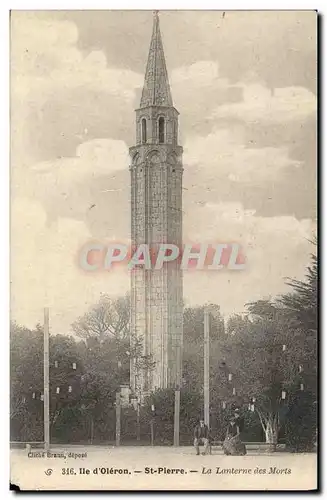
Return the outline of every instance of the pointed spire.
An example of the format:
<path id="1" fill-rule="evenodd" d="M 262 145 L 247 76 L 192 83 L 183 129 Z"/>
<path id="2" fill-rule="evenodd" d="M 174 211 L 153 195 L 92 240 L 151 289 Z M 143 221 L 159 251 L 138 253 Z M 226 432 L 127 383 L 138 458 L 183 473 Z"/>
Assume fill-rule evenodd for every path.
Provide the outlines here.
<path id="1" fill-rule="evenodd" d="M 173 106 L 165 60 L 162 41 L 160 31 L 158 11 L 154 11 L 153 29 L 149 52 L 143 89 L 140 106 L 141 108 L 153 105 L 169 106 Z"/>

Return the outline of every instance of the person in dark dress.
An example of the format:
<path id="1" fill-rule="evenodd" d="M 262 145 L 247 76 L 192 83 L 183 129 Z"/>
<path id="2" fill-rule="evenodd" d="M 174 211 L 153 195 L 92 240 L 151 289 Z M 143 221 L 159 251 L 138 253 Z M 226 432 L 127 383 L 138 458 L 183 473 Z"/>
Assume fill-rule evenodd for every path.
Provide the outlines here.
<path id="1" fill-rule="evenodd" d="M 223 444 L 223 450 L 226 455 L 246 455 L 246 449 L 244 443 L 242 443 L 240 436 L 241 429 L 240 428 L 241 420 L 238 420 L 238 416 L 236 417 L 234 416 L 230 421 L 227 428 L 226 438 Z"/>
<path id="2" fill-rule="evenodd" d="M 242 435 L 244 428 L 244 419 L 240 414 L 240 412 L 238 408 L 236 408 L 234 413 L 234 417 L 236 425 L 238 428 L 241 441 L 242 439 Z"/>

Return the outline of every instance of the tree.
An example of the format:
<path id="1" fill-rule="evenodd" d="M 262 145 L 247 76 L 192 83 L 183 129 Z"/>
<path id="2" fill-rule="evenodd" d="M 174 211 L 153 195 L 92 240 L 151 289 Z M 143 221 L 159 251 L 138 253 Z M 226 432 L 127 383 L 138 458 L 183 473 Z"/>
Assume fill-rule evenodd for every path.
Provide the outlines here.
<path id="1" fill-rule="evenodd" d="M 21 441 L 36 440 L 43 441 L 43 329 L 38 325 L 35 330 L 30 330 L 12 323 L 11 328 L 11 343 L 10 347 L 11 353 L 11 429 L 12 437 Z M 58 422 L 65 411 L 79 405 L 80 380 L 83 369 L 78 353 L 75 339 L 65 336 L 59 335 L 50 337 L 50 418 L 51 430 L 58 433 L 62 432 L 62 425 L 58 426 Z"/>
<path id="2" fill-rule="evenodd" d="M 289 293 L 282 296 L 280 300 L 281 303 L 285 308 L 291 321 L 291 326 L 294 328 L 299 328 L 309 333 L 317 334 L 318 296 L 318 263 L 316 254 L 311 254 L 311 263 L 307 268 L 306 279 L 302 281 L 288 278 L 287 283 L 293 290 Z"/>
<path id="3" fill-rule="evenodd" d="M 174 389 L 158 389 L 145 399 L 143 418 L 148 425 L 153 417 L 155 421 L 155 441 L 158 443 L 171 444 L 173 440 L 174 428 L 174 406 L 175 394 Z M 202 413 L 202 399 L 198 391 L 190 391 L 185 388 L 181 390 L 180 421 L 180 434 L 181 442 L 187 444 L 191 444 L 193 439 L 193 429 Z M 155 410 L 153 415 L 152 404 Z"/>
<path id="4" fill-rule="evenodd" d="M 261 300 L 247 304 L 247 313 L 244 317 L 239 315 L 231 318 L 227 325 L 226 342 L 221 347 L 224 358 L 221 363 L 220 372 L 213 374 L 216 396 L 224 399 L 225 403 L 236 406 L 244 405 L 249 407 L 258 414 L 267 442 L 275 449 L 281 428 L 285 422 L 291 403 L 294 391 L 303 391 L 305 387 L 311 387 L 316 378 L 310 367 L 315 366 L 315 354 L 309 333 L 312 329 L 312 320 L 307 328 L 307 334 L 303 336 L 304 326 L 299 323 L 300 314 L 299 299 L 287 295 L 287 304 L 292 303 L 293 309 L 287 308 L 284 302 L 279 299 L 274 300 Z M 307 310 L 311 311 L 311 318 L 314 318 L 314 304 L 310 307 L 307 287 L 301 287 L 297 282 L 296 293 L 300 294 L 304 290 Z M 299 316 L 294 315 L 295 305 L 299 308 Z M 313 297 L 315 286 L 311 283 L 310 288 Z"/>
<path id="5" fill-rule="evenodd" d="M 129 337 L 129 320 L 130 314 L 129 310 L 130 304 L 130 300 L 128 295 L 114 299 L 110 298 L 107 294 L 102 294 L 97 304 L 94 305 L 87 313 L 80 317 L 73 323 L 72 327 L 76 335 L 84 340 L 93 337 L 98 338 L 101 343 L 108 336 L 114 336 L 123 339 Z"/>
<path id="6" fill-rule="evenodd" d="M 203 342 L 203 333 L 204 311 L 204 306 L 197 307 L 189 307 L 184 309 L 183 323 L 184 341 L 187 345 L 194 343 L 198 344 Z M 221 314 L 219 305 L 215 304 L 210 304 L 206 306 L 210 311 L 210 331 L 211 339 L 221 338 L 225 333 L 224 324 L 224 320 Z"/>
<path id="7" fill-rule="evenodd" d="M 113 416 L 116 393 L 122 384 L 128 384 L 130 379 L 130 367 L 132 360 L 138 374 L 145 373 L 152 369 L 154 364 L 151 357 L 143 354 L 142 338 L 130 338 L 127 328 L 127 313 L 128 301 L 125 297 L 112 302 L 101 296 L 100 302 L 91 310 L 91 315 L 87 315 L 87 320 L 94 319 L 88 323 L 94 327 L 97 318 L 99 328 L 84 328 L 86 322 L 80 322 L 82 341 L 63 335 L 50 335 L 50 419 L 52 440 L 69 442 L 75 439 L 79 441 L 86 438 L 108 437 L 114 433 Z M 11 404 L 12 438 L 24 441 L 43 439 L 43 402 L 41 398 L 43 391 L 43 329 L 40 325 L 33 331 L 13 323 L 11 327 Z M 99 312 L 105 309 L 107 305 L 106 326 L 102 331 L 103 335 L 99 333 L 102 320 Z"/>
<path id="8" fill-rule="evenodd" d="M 11 381 L 10 402 L 11 434 L 11 439 L 21 441 L 31 440 L 38 441 L 42 441 L 43 437 L 42 415 L 40 412 L 42 405 L 40 398 L 43 388 L 43 334 L 39 327 L 33 330 L 20 326 L 13 322 L 10 329 L 10 377 Z"/>
<path id="9" fill-rule="evenodd" d="M 286 437 L 289 445 L 296 450 L 310 449 L 315 435 L 317 404 L 317 342 L 318 320 L 318 262 L 316 254 L 311 254 L 311 264 L 307 267 L 306 277 L 303 281 L 291 279 L 287 279 L 287 283 L 293 290 L 280 298 L 280 303 L 289 322 L 289 327 L 293 333 L 293 349 L 297 346 L 296 355 L 301 351 L 301 356 L 297 356 L 296 364 L 301 367 L 301 391 L 298 390 L 298 383 L 290 404 L 289 418 Z M 314 240 L 314 245 L 318 242 Z"/>
<path id="10" fill-rule="evenodd" d="M 62 427 L 61 418 L 64 413 L 79 405 L 81 393 L 81 381 L 84 371 L 84 367 L 78 349 L 75 338 L 62 335 L 51 335 L 49 345 L 49 369 L 50 391 L 50 431 L 51 435 L 58 434 L 58 429 Z M 61 428 L 59 432 L 63 432 Z"/>
<path id="11" fill-rule="evenodd" d="M 302 391 L 295 387 L 295 389 L 291 396 L 289 403 L 289 409 L 287 414 L 286 427 L 286 446 L 293 452 L 299 452 L 312 451 L 314 447 L 316 438 L 317 410 L 315 399 L 313 394 L 307 390 Z"/>
<path id="12" fill-rule="evenodd" d="M 196 390 L 203 391 L 203 357 L 204 321 L 204 306 L 184 309 L 183 328 L 183 384 L 185 388 L 192 391 Z M 220 306 L 213 304 L 209 304 L 210 314 L 209 318 L 210 334 L 210 342 L 211 360 L 216 360 L 220 357 L 219 346 L 224 340 L 225 336 L 225 332 L 224 321 L 220 311 Z"/>
<path id="13" fill-rule="evenodd" d="M 257 436 L 256 426 L 260 423 L 268 444 L 275 448 L 281 428 L 287 418 L 287 438 L 293 449 L 303 449 L 303 441 L 295 443 L 296 436 L 303 435 L 300 424 L 305 421 L 316 425 L 315 412 L 309 412 L 308 407 L 316 408 L 317 344 L 317 258 L 313 256 L 304 281 L 287 279 L 292 291 L 274 300 L 263 299 L 247 304 L 246 313 L 232 316 L 227 322 L 226 329 L 218 305 L 210 305 L 210 403 L 211 419 L 217 419 L 215 430 L 222 435 L 222 428 L 227 422 L 229 410 L 239 406 L 253 410 L 246 414 L 247 424 Z M 140 388 L 154 366 L 152 356 L 144 354 L 142 338 L 131 336 L 129 329 L 129 296 L 116 299 L 101 295 L 99 302 L 73 324 L 73 330 L 82 341 L 64 335 L 50 336 L 50 404 L 53 435 L 58 439 L 81 439 L 81 436 L 101 439 L 114 434 L 113 416 L 116 393 L 121 384 L 129 383 L 131 365 L 135 378 L 136 397 L 140 403 Z M 43 406 L 41 399 L 43 388 L 43 330 L 39 325 L 33 330 L 13 324 L 11 328 L 11 401 L 12 435 L 21 440 L 43 440 Z M 181 413 L 181 426 L 187 435 L 194 418 L 198 418 L 203 406 L 203 353 L 204 307 L 184 309 L 183 377 Z M 166 390 L 150 396 L 142 411 L 146 414 L 151 398 L 158 412 L 163 412 L 159 426 L 164 423 L 171 434 L 173 427 L 173 391 Z M 140 436 L 140 405 L 137 406 L 137 436 Z M 306 442 L 312 441 L 312 432 Z"/>
<path id="14" fill-rule="evenodd" d="M 298 344 L 302 344 L 303 360 L 306 376 L 306 381 L 310 386 L 311 392 L 316 393 L 317 368 L 317 342 L 318 320 L 318 270 L 317 255 L 311 254 L 311 264 L 308 266 L 305 280 L 301 281 L 288 278 L 287 283 L 293 290 L 289 293 L 284 295 L 279 299 L 280 303 L 289 322 L 289 328 L 292 330 L 294 337 Z"/>
<path id="15" fill-rule="evenodd" d="M 248 314 L 243 318 L 239 316 L 233 320 L 231 329 L 229 324 L 229 333 L 226 337 L 226 342 L 221 347 L 224 359 L 219 371 L 214 376 L 217 395 L 229 406 L 248 406 L 258 414 L 267 441 L 273 450 L 277 443 L 279 431 L 285 417 L 285 403 L 289 382 L 288 364 L 286 359 L 288 355 L 283 346 L 287 345 L 287 331 L 283 314 L 272 301 L 259 301 L 248 305 Z"/>

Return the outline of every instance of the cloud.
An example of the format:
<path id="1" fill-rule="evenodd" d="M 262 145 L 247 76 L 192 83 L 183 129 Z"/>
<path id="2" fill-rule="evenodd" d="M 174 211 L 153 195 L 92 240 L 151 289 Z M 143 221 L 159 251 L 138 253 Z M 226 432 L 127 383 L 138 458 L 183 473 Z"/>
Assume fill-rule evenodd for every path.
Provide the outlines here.
<path id="1" fill-rule="evenodd" d="M 212 118 L 236 118 L 239 120 L 251 123 L 256 122 L 266 123 L 285 122 L 289 121 L 304 120 L 316 113 L 317 105 L 315 95 L 306 88 L 298 87 L 292 87 L 271 89 L 259 84 L 248 85 L 244 84 L 238 84 L 238 87 L 243 86 L 243 101 L 238 103 L 226 104 L 217 107 L 212 114 Z"/>
<path id="2" fill-rule="evenodd" d="M 314 69 L 310 70 L 315 59 L 315 14 L 230 12 L 223 18 L 217 13 L 167 12 L 162 17 L 167 66 L 174 69 L 171 76 L 173 98 L 180 113 L 180 131 L 184 147 L 184 239 L 194 241 L 237 241 L 244 245 L 248 263 L 245 272 L 204 272 L 184 273 L 184 298 L 193 305 L 215 300 L 227 315 L 243 309 L 245 302 L 284 291 L 284 276 L 302 277 L 309 258 L 313 224 L 310 220 L 293 216 L 295 206 L 304 206 L 304 199 L 309 193 L 307 172 L 301 173 L 303 155 L 290 156 L 290 144 L 300 147 L 308 141 L 308 118 L 315 117 L 316 105 L 314 97 L 304 86 L 314 86 Z M 55 13 L 17 12 L 12 13 L 11 71 L 12 75 L 12 314 L 19 322 L 32 326 L 41 319 L 44 304 L 50 305 L 52 332 L 68 333 L 72 321 L 98 300 L 101 291 L 118 296 L 129 290 L 128 273 L 98 275 L 81 273 L 76 265 L 75 256 L 81 246 L 91 238 L 129 238 L 130 194 L 129 162 L 127 144 L 133 144 L 135 98 L 143 82 L 143 68 L 148 49 L 142 23 L 135 27 L 134 13 L 60 12 Z M 303 124 L 302 136 L 291 134 Z M 80 19 L 78 24 L 60 18 Z M 310 160 L 311 146 L 305 151 Z M 261 217 L 259 213 L 268 213 L 271 217 Z M 183 24 L 188 29 L 175 30 Z M 101 37 L 96 30 L 101 23 Z M 142 43 L 134 44 L 137 35 Z M 189 42 L 189 29 L 194 31 Z"/>
<path id="3" fill-rule="evenodd" d="M 77 148 L 76 156 L 69 158 L 61 158 L 38 163 L 29 168 L 23 167 L 13 169 L 11 184 L 12 200 L 27 198 L 41 204 L 47 215 L 47 226 L 58 219 L 67 218 L 83 221 L 95 237 L 112 236 L 122 237 L 129 229 L 129 222 L 130 176 L 128 168 L 129 162 L 128 148 L 124 142 L 107 139 L 97 139 L 80 144 Z"/>
<path id="4" fill-rule="evenodd" d="M 225 315 L 243 310 L 245 302 L 265 296 L 279 294 L 286 290 L 283 279 L 287 276 L 302 278 L 309 259 L 310 243 L 315 227 L 311 220 L 298 220 L 294 217 L 258 217 L 254 210 L 245 210 L 240 203 L 211 203 L 200 209 L 189 211 L 185 221 L 185 240 L 195 242 L 236 242 L 242 245 L 247 259 L 246 269 L 242 271 L 196 271 L 184 273 L 185 302 L 193 305 L 211 301 L 219 303 Z M 129 276 L 125 269 L 110 273 L 84 273 L 78 267 L 76 259 L 80 249 L 92 237 L 84 223 L 68 218 L 61 218 L 50 227 L 46 227 L 46 215 L 41 204 L 20 197 L 12 205 L 12 217 L 15 222 L 12 228 L 12 318 L 29 326 L 42 321 L 42 310 L 45 305 L 50 306 L 52 331 L 67 333 L 72 322 L 98 300 L 101 292 L 105 291 L 114 296 L 121 295 L 129 291 Z"/>
<path id="5" fill-rule="evenodd" d="M 262 217 L 257 214 L 255 209 L 244 209 L 242 203 L 238 202 L 211 202 L 206 204 L 201 209 L 194 207 L 190 209 L 190 213 L 185 219 L 185 229 L 186 233 L 184 237 L 194 240 L 198 240 L 202 239 L 215 241 L 220 240 L 231 240 L 235 239 L 244 244 L 252 246 L 258 235 L 266 234 L 270 235 L 267 241 L 269 246 L 271 234 L 274 233 L 274 240 L 282 240 L 287 237 L 288 241 L 305 241 L 312 238 L 312 232 L 316 226 L 311 219 L 305 219 L 299 220 L 293 216 Z"/>
<path id="6" fill-rule="evenodd" d="M 228 80 L 225 78 L 221 78 L 219 74 L 219 67 L 217 63 L 218 62 L 210 61 L 198 61 L 188 66 L 184 66 L 174 69 L 172 73 L 171 82 L 173 88 L 179 84 L 186 85 L 186 90 L 188 89 L 188 85 L 190 84 L 195 87 L 209 87 L 213 85 L 222 87 L 228 85 Z"/>
<path id="7" fill-rule="evenodd" d="M 127 166 L 129 163 L 129 154 L 128 149 L 124 141 L 113 140 L 109 139 L 97 139 L 79 145 L 77 149 L 77 156 L 80 160 L 81 166 L 83 165 L 85 172 L 90 173 L 90 165 L 92 166 L 91 171 L 100 174 L 106 173 L 119 170 L 126 170 Z"/>
<path id="8" fill-rule="evenodd" d="M 212 123 L 211 116 L 213 107 L 228 102 L 235 102 L 241 98 L 241 89 L 234 85 L 231 85 L 228 79 L 221 76 L 218 62 L 211 60 L 199 60 L 190 65 L 185 65 L 173 70 L 170 79 L 173 101 L 177 109 L 182 112 L 180 118 L 180 134 L 181 142 L 184 143 L 187 136 L 195 133 L 202 135 L 209 133 L 212 128 Z"/>
<path id="9" fill-rule="evenodd" d="M 47 173 L 52 176 L 51 182 L 59 183 L 61 179 L 73 182 L 78 178 L 83 178 L 91 175 L 98 176 L 105 174 L 109 174 L 117 170 L 126 170 L 129 159 L 128 148 L 124 142 L 110 139 L 95 139 L 82 143 L 77 147 L 76 156 L 73 158 L 63 158 L 52 161 L 42 162 L 33 166 L 31 169 L 34 173 L 41 175 Z"/>
<path id="10" fill-rule="evenodd" d="M 202 51 L 211 59 L 219 61 L 222 74 L 234 82 L 240 81 L 249 68 L 258 75 L 270 88 L 279 87 L 287 87 L 293 85 L 307 87 L 314 90 L 316 75 L 317 19 L 317 11 L 275 11 L 228 11 L 222 19 L 222 12 L 200 12 L 188 13 L 188 16 L 194 16 L 193 22 L 196 41 L 192 47 L 192 55 Z"/>
<path id="11" fill-rule="evenodd" d="M 71 156 L 79 143 L 101 137 L 122 138 L 131 133 L 136 95 L 143 83 L 143 76 L 131 70 L 112 67 L 108 66 L 105 53 L 101 50 L 81 51 L 78 45 L 79 40 L 77 27 L 73 22 L 44 19 L 41 13 L 35 12 L 12 12 L 11 31 L 12 38 L 11 51 L 11 120 L 13 135 L 12 150 L 12 165 L 29 165 L 41 160 L 63 156 Z M 130 124 L 127 119 L 127 112 L 130 116 Z"/>
<path id="12" fill-rule="evenodd" d="M 85 55 L 77 48 L 78 36 L 78 31 L 75 23 L 64 21 L 46 20 L 38 17 L 37 13 L 15 12 L 12 17 L 12 88 L 21 98 L 36 91 L 40 94 L 43 99 L 49 98 L 58 89 L 84 87 L 94 90 L 117 94 L 129 100 L 134 98 L 134 90 L 143 84 L 143 76 L 132 71 L 108 68 L 105 54 L 101 51 L 93 51 Z"/>
<path id="13" fill-rule="evenodd" d="M 237 312 L 243 311 L 245 303 L 265 297 L 273 297 L 287 291 L 284 278 L 289 277 L 304 278 L 305 269 L 309 261 L 312 248 L 310 242 L 316 230 L 315 224 L 309 219 L 297 220 L 294 216 L 264 217 L 257 216 L 255 210 L 247 210 L 239 203 L 210 203 L 199 209 L 190 212 L 185 225 L 185 238 L 193 242 L 229 243 L 234 242 L 240 244 L 246 257 L 246 268 L 241 271 L 202 271 L 184 272 L 184 280 L 185 300 L 190 305 L 203 304 L 208 300 L 220 304 L 223 313 L 228 315 Z"/>
<path id="14" fill-rule="evenodd" d="M 316 57 L 317 12 L 310 11 L 226 11 L 225 15 L 220 11 L 162 11 L 160 15 L 160 23 L 168 69 L 191 65 L 198 61 L 208 60 L 219 62 L 222 75 L 235 83 L 251 67 L 271 87 L 285 87 L 291 85 L 314 86 Z M 152 17 L 149 11 L 72 11 L 51 12 L 51 18 L 63 18 L 73 20 L 79 28 L 80 43 L 83 48 L 100 47 L 105 50 L 110 66 L 132 67 L 143 75 L 151 35 Z M 120 51 L 116 50 L 118 43 Z"/>
<path id="15" fill-rule="evenodd" d="M 91 179 L 99 178 L 106 175 L 108 178 L 116 172 L 123 171 L 128 171 L 129 158 L 127 145 L 122 141 L 118 141 L 109 139 L 97 139 L 80 144 L 77 149 L 75 157 L 69 158 L 62 158 L 55 160 L 37 163 L 32 167 L 28 169 L 21 168 L 21 169 L 16 168 L 14 174 L 12 181 L 12 189 L 13 197 L 20 196 L 29 196 L 33 199 L 41 201 L 45 203 L 58 198 L 63 199 L 62 196 L 69 197 L 71 202 L 77 193 L 76 188 L 82 184 L 86 185 Z"/>
<path id="16" fill-rule="evenodd" d="M 228 129 L 217 129 L 205 137 L 198 136 L 189 138 L 186 143 L 184 149 L 184 161 L 186 165 L 192 166 L 196 166 L 200 175 L 206 175 L 208 181 L 211 185 L 215 184 L 217 177 L 224 177 L 234 182 L 240 182 L 257 185 L 261 183 L 271 182 L 279 177 L 284 170 L 290 167 L 297 167 L 301 163 L 292 159 L 288 156 L 287 148 L 281 147 L 272 147 L 256 148 L 246 147 L 244 134 L 244 130 L 240 127 L 231 127 Z"/>
<path id="17" fill-rule="evenodd" d="M 22 198 L 17 198 L 12 205 L 12 218 L 15 222 L 12 226 L 11 263 L 12 267 L 11 274 L 12 285 L 11 290 L 11 314 L 13 319 L 29 327 L 34 327 L 37 322 L 43 323 L 43 308 L 47 305 L 50 309 L 51 333 L 69 333 L 71 323 L 97 301 L 103 291 L 113 296 L 119 296 L 125 293 L 129 286 L 129 278 L 127 274 L 118 270 L 110 273 L 89 274 L 82 271 L 79 267 L 77 258 L 82 247 L 91 237 L 86 225 L 82 222 L 67 218 L 61 218 L 51 227 L 46 227 L 46 214 L 40 203 Z"/>
<path id="18" fill-rule="evenodd" d="M 38 322 L 42 322 L 43 307 L 50 306 L 52 333 L 68 333 L 72 322 L 96 302 L 102 292 L 118 297 L 129 291 L 129 275 L 125 268 L 109 273 L 86 273 L 80 270 L 77 261 L 80 249 L 93 237 L 84 222 L 62 217 L 54 224 L 47 226 L 45 211 L 38 202 L 18 197 L 12 205 L 12 244 L 11 248 L 12 270 L 12 318 L 32 328 Z M 184 294 L 186 303 L 194 305 L 211 301 L 220 304 L 224 314 L 228 315 L 243 310 L 245 302 L 270 295 L 274 296 L 285 291 L 284 278 L 288 276 L 302 278 L 309 259 L 310 243 L 315 227 L 311 220 L 298 220 L 294 217 L 258 217 L 254 210 L 247 210 L 239 203 L 210 203 L 201 208 L 191 208 L 184 219 L 185 225 L 184 240 L 194 242 L 235 242 L 241 244 L 247 259 L 246 269 L 242 271 L 184 271 Z M 108 212 L 115 207 L 108 204 Z"/>

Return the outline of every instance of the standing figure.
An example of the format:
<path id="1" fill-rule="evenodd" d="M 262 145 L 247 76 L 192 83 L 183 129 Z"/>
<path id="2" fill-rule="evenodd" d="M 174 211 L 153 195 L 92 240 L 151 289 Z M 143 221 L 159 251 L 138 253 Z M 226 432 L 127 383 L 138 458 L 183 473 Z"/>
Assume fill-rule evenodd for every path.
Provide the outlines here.
<path id="1" fill-rule="evenodd" d="M 198 424 L 195 426 L 194 431 L 194 445 L 196 449 L 196 455 L 200 455 L 199 445 L 203 444 L 204 446 L 204 450 L 203 455 L 208 454 L 209 450 L 209 430 L 207 425 L 205 424 L 203 419 L 200 419 Z"/>

